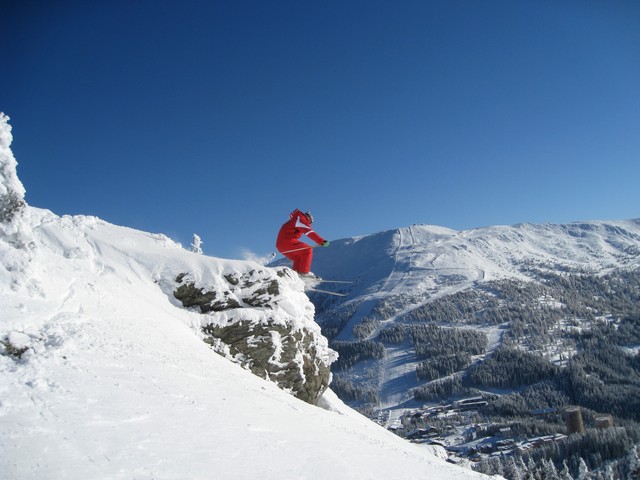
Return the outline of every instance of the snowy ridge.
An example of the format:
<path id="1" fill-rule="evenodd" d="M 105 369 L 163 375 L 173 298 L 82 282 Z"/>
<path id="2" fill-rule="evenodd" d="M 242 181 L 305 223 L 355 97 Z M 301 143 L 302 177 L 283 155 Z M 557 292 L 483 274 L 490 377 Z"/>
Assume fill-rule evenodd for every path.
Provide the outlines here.
<path id="1" fill-rule="evenodd" d="M 357 280 L 359 285 L 350 301 L 359 301 L 402 294 L 427 296 L 429 300 L 470 286 L 477 282 L 506 278 L 528 279 L 525 266 L 562 268 L 572 271 L 585 270 L 602 273 L 618 268 L 636 268 L 640 266 L 640 220 L 610 222 L 586 222 L 563 225 L 546 225 L 523 224 L 512 226 L 499 226 L 460 231 L 435 226 L 417 225 L 363 237 L 333 241 L 330 248 L 317 251 L 314 262 L 314 269 L 318 275 Z"/>
<path id="2" fill-rule="evenodd" d="M 0 478 L 25 479 L 108 479 L 151 478 L 174 479 L 322 479 L 326 478 L 373 479 L 432 477 L 447 480 L 485 477 L 445 462 L 440 448 L 415 446 L 391 434 L 345 406 L 329 390 L 320 401 L 324 409 L 309 405 L 214 353 L 202 338 L 202 314 L 184 308 L 173 298 L 169 287 L 177 274 L 188 271 L 193 282 L 224 287 L 223 275 L 259 272 L 267 278 L 278 278 L 283 293 L 276 309 L 246 308 L 246 315 L 289 315 L 312 329 L 313 308 L 297 278 L 279 278 L 274 270 L 249 262 L 216 259 L 188 252 L 166 237 L 112 225 L 93 217 L 59 217 L 48 211 L 25 206 L 0 235 L 0 310 Z M 6 134 L 8 127 L 4 119 L 0 132 Z"/>

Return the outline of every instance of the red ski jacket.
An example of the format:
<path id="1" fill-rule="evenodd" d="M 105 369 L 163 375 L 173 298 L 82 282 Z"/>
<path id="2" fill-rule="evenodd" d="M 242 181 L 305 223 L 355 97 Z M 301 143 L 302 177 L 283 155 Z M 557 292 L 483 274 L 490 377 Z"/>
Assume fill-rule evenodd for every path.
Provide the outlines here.
<path id="1" fill-rule="evenodd" d="M 322 244 L 326 241 L 311 228 L 311 223 L 305 214 L 297 208 L 290 215 L 290 220 L 283 224 L 279 232 L 276 243 L 276 248 L 281 252 L 298 247 L 302 244 L 299 240 L 303 234 L 307 235 L 310 239 L 319 244 Z"/>

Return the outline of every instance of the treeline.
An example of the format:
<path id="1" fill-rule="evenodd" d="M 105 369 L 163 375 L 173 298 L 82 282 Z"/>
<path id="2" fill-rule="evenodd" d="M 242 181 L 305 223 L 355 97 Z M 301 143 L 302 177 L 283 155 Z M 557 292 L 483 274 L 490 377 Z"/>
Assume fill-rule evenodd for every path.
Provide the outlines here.
<path id="1" fill-rule="evenodd" d="M 627 316 L 639 313 L 640 305 L 640 270 L 633 271 L 617 271 L 603 276 L 591 275 L 561 275 L 554 273 L 546 272 L 537 274 L 543 279 L 546 286 L 550 287 L 555 298 L 563 303 L 565 311 L 573 316 L 598 315 L 606 313 L 616 316 Z"/>
<path id="2" fill-rule="evenodd" d="M 637 423 L 640 419 L 640 356 L 627 354 L 619 347 L 612 344 L 612 340 L 621 341 L 614 335 L 601 337 L 588 334 L 580 341 L 578 354 L 573 357 L 566 368 L 559 370 L 557 374 L 545 380 L 508 395 L 503 395 L 489 403 L 481 412 L 494 420 L 498 418 L 510 418 L 521 425 L 530 411 L 534 409 L 555 407 L 560 410 L 569 405 L 581 405 L 585 424 L 594 426 L 596 412 L 612 413 L 618 427 L 601 430 L 587 429 L 587 435 L 569 437 L 567 441 L 532 450 L 528 457 L 526 470 L 515 473 L 505 465 L 490 469 L 484 473 L 499 473 L 502 467 L 505 478 L 524 478 L 517 476 L 527 474 L 540 475 L 543 470 L 548 469 L 547 476 L 541 478 L 558 478 L 554 475 L 564 470 L 561 464 L 565 461 L 572 476 L 559 478 L 626 479 L 639 477 L 628 477 L 630 470 L 628 459 L 623 458 L 632 446 L 640 443 L 640 428 Z M 623 322 L 633 336 L 637 330 L 629 327 L 637 324 L 633 318 Z M 557 431 L 563 431 L 556 413 L 554 422 L 547 419 L 545 425 L 557 424 Z M 554 467 L 549 466 L 544 459 L 553 459 Z M 518 429 L 514 428 L 514 433 L 523 434 Z"/>
<path id="3" fill-rule="evenodd" d="M 527 282 L 508 279 L 487 282 L 476 288 L 446 296 L 420 306 L 405 315 L 402 320 L 416 322 L 495 324 L 510 323 L 515 337 L 543 332 L 563 318 L 569 317 L 592 321 L 599 315 L 630 316 L 640 314 L 640 271 L 619 271 L 603 276 L 588 274 L 561 274 L 531 269 L 527 271 L 536 281 Z M 413 298 L 414 302 L 419 303 L 425 299 Z"/>
<path id="4" fill-rule="evenodd" d="M 504 348 L 482 363 L 473 367 L 465 381 L 468 386 L 512 388 L 554 377 L 555 389 L 559 397 L 570 397 L 572 402 L 595 409 L 634 418 L 640 417 L 640 391 L 637 374 L 640 357 L 626 354 L 620 346 L 637 346 L 640 342 L 640 272 L 619 272 L 602 277 L 590 275 L 575 275 L 565 276 L 549 273 L 542 275 L 546 285 L 524 284 L 512 281 L 490 282 L 491 290 L 462 292 L 424 306 L 421 315 L 433 308 L 427 319 L 447 318 L 460 320 L 465 316 L 476 321 L 484 315 L 495 319 L 498 311 L 512 315 L 517 312 L 504 336 Z M 518 350 L 518 344 L 542 351 L 548 346 L 567 362 L 567 368 L 558 370 L 539 353 L 528 353 Z M 434 390 L 443 391 L 442 384 L 435 387 L 426 386 L 416 390 L 415 395 L 419 401 L 434 397 Z M 556 327 L 560 319 L 569 314 L 577 328 L 560 330 Z M 623 315 L 619 321 L 602 322 L 594 318 L 596 314 L 610 313 Z M 401 340 L 401 329 L 385 331 L 385 341 Z M 562 308 L 553 305 L 553 298 L 564 303 Z M 577 354 L 570 361 L 563 351 Z M 440 355 L 427 349 L 420 351 L 425 354 Z M 493 296 L 498 302 L 487 300 L 483 295 Z M 432 369 L 424 378 L 435 375 Z M 485 307 L 494 312 L 481 311 Z M 624 312 L 633 312 L 625 317 Z M 419 308 L 412 315 L 420 313 Z"/>
<path id="5" fill-rule="evenodd" d="M 626 455 L 640 440 L 640 430 L 635 426 L 626 428 L 588 429 L 585 434 L 569 436 L 565 441 L 556 443 L 531 451 L 524 457 L 526 462 L 530 457 L 536 465 L 541 463 L 541 459 L 545 458 L 553 461 L 557 468 L 566 461 L 570 473 L 577 479 L 580 471 L 581 459 L 589 470 L 606 470 L 605 465 L 608 461 L 624 459 Z"/>
<path id="6" fill-rule="evenodd" d="M 355 337 L 361 340 L 366 339 L 370 335 L 378 328 L 380 324 L 380 320 L 373 318 L 369 318 L 365 317 L 359 324 L 353 327 L 353 333 Z"/>
<path id="7" fill-rule="evenodd" d="M 479 390 L 464 386 L 462 380 L 462 374 L 454 374 L 454 375 L 433 381 L 421 386 L 417 387 L 413 390 L 414 399 L 419 402 L 431 402 L 438 403 L 450 398 L 455 397 L 474 396 L 479 394 Z"/>
<path id="8" fill-rule="evenodd" d="M 474 330 L 467 330 L 441 327 L 434 325 L 405 325 L 398 322 L 384 328 L 378 335 L 377 340 L 386 344 L 400 344 L 404 343 L 408 335 L 415 349 L 417 355 L 427 358 L 416 366 L 416 374 L 420 380 L 431 381 L 451 374 L 464 369 L 471 364 L 471 356 L 481 354 L 486 351 L 488 341 L 485 334 Z"/>
<path id="9" fill-rule="evenodd" d="M 557 374 L 558 370 L 553 364 L 537 355 L 519 350 L 514 348 L 500 347 L 486 360 L 470 368 L 467 375 L 468 382 L 472 385 L 481 387 L 514 388 L 539 382 L 552 377 Z"/>
<path id="10" fill-rule="evenodd" d="M 349 379 L 339 376 L 334 376 L 330 386 L 331 390 L 343 401 L 360 402 L 367 404 L 379 405 L 379 396 L 377 391 L 363 386 L 356 386 Z"/>
<path id="11" fill-rule="evenodd" d="M 432 324 L 418 324 L 408 325 L 400 323 L 393 323 L 382 330 L 378 335 L 377 340 L 386 344 L 400 344 L 404 343 L 408 335 L 418 355 L 427 356 L 448 356 L 460 353 L 466 353 L 470 355 L 479 355 L 486 351 L 488 341 L 485 334 L 476 330 L 442 327 Z"/>
<path id="12" fill-rule="evenodd" d="M 361 361 L 375 359 L 383 359 L 385 356 L 385 350 L 383 344 L 379 342 L 367 340 L 361 341 L 336 341 L 330 344 L 331 348 L 338 352 L 339 356 L 338 360 L 331 366 L 337 370 L 344 370 L 349 368 Z"/>
<path id="13" fill-rule="evenodd" d="M 626 428 L 591 429 L 582 435 L 573 435 L 561 442 L 557 442 L 533 449 L 523 455 L 497 456 L 485 458 L 475 466 L 475 470 L 490 475 L 500 475 L 509 480 L 518 480 L 527 478 L 551 480 L 628 480 L 640 478 L 639 437 L 640 430 L 636 427 Z"/>
<path id="14" fill-rule="evenodd" d="M 386 344 L 391 344 L 400 345 L 404 343 L 406 338 L 406 329 L 404 325 L 399 323 L 394 323 L 384 328 L 378 335 L 378 340 Z"/>
<path id="15" fill-rule="evenodd" d="M 311 298 L 315 307 L 315 320 L 320 325 L 322 333 L 327 339 L 332 340 L 338 335 L 347 324 L 351 318 L 356 312 L 360 303 L 347 303 L 336 305 L 335 296 L 330 299 L 320 296 L 314 296 Z"/>
<path id="16" fill-rule="evenodd" d="M 409 328 L 410 336 L 415 348 L 417 355 L 431 357 L 444 356 L 448 356 L 463 352 L 469 355 L 479 355 L 485 352 L 487 347 L 488 341 L 484 333 L 474 330 L 468 329 L 446 328 L 431 324 L 425 325 L 411 325 Z"/>
<path id="17" fill-rule="evenodd" d="M 463 383 L 468 387 L 477 387 L 516 388 L 528 385 L 524 390 L 505 395 L 487 407 L 486 413 L 496 415 L 519 415 L 534 409 L 563 406 L 569 404 L 579 405 L 597 411 L 611 413 L 617 417 L 640 421 L 640 356 L 627 354 L 618 347 L 610 345 L 605 338 L 593 344 L 582 345 L 582 350 L 570 360 L 566 368 L 559 369 L 539 356 L 507 348 L 499 348 L 493 356 L 482 363 L 471 367 Z"/>
<path id="18" fill-rule="evenodd" d="M 470 289 L 440 298 L 420 306 L 412 310 L 403 316 L 402 320 L 417 322 L 463 323 L 467 322 L 476 323 L 478 314 L 486 308 L 497 308 L 499 303 L 497 298 L 488 295 L 476 289 Z"/>
<path id="19" fill-rule="evenodd" d="M 560 410 L 573 403 L 572 398 L 560 389 L 555 379 L 551 379 L 528 386 L 516 392 L 502 395 L 495 399 L 482 409 L 483 414 L 491 417 L 510 418 L 525 418 L 529 416 L 531 411 L 553 408 Z M 562 418 L 558 421 L 562 424 Z"/>
<path id="20" fill-rule="evenodd" d="M 571 335 L 576 341 L 581 343 L 597 341 L 605 341 L 611 344 L 623 347 L 629 345 L 636 346 L 640 345 L 640 312 L 632 315 L 621 318 L 619 322 L 614 323 L 610 322 L 604 322 L 594 323 L 589 331 L 579 332 L 575 332 Z"/>
<path id="21" fill-rule="evenodd" d="M 610 412 L 619 417 L 628 418 L 640 421 L 640 356 L 627 354 L 619 348 L 610 344 L 604 339 L 589 345 L 574 357 L 559 379 L 559 388 L 570 394 L 574 403 L 585 406 L 594 410 Z"/>
<path id="22" fill-rule="evenodd" d="M 471 363 L 471 356 L 466 353 L 457 353 L 452 355 L 444 355 L 431 358 L 420 363 L 416 367 L 416 373 L 419 380 L 430 381 L 452 374 L 465 368 Z"/>
<path id="23" fill-rule="evenodd" d="M 532 282 L 526 282 L 507 279 L 503 280 L 486 282 L 477 288 L 463 291 L 434 300 L 411 311 L 403 319 L 414 321 L 449 323 L 472 323 L 499 324 L 518 319 L 524 320 L 535 314 L 545 311 L 547 315 L 556 315 L 555 309 L 546 307 L 539 302 L 540 298 L 550 294 L 551 290 L 543 284 Z M 509 301 L 516 298 L 515 302 Z"/>

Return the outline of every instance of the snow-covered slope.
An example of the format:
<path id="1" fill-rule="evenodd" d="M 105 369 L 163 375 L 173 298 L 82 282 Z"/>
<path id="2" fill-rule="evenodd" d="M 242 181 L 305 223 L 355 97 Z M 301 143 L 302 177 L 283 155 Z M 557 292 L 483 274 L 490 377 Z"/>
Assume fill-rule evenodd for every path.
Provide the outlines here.
<path id="1" fill-rule="evenodd" d="M 189 271 L 195 279 L 214 284 L 230 273 L 244 274 L 261 266 L 253 263 L 209 258 L 186 251 L 166 237 L 115 226 L 93 217 L 59 217 L 48 211 L 24 206 L 0 232 L 0 429 L 0 479 L 137 479 L 298 479 L 481 478 L 479 474 L 447 463 L 432 449 L 415 446 L 391 434 L 345 406 L 329 391 L 322 397 L 323 409 L 306 403 L 214 353 L 201 337 L 202 314 L 182 308 L 166 288 L 179 271 Z M 290 279 L 279 305 L 287 314 L 306 318 L 312 309 L 298 280 Z M 5 119 L 0 124 L 3 172 L 15 167 L 12 155 L 8 155 L 8 126 Z"/>
<path id="2" fill-rule="evenodd" d="M 313 267 L 315 272 L 325 278 L 357 281 L 347 302 L 358 303 L 366 302 L 372 307 L 376 304 L 371 301 L 398 295 L 423 297 L 426 301 L 467 288 L 479 282 L 508 278 L 528 279 L 527 267 L 552 270 L 606 272 L 616 268 L 636 268 L 640 266 L 640 220 L 574 223 L 563 225 L 545 224 L 541 225 L 527 224 L 489 227 L 463 231 L 457 231 L 438 226 L 416 225 L 362 237 L 332 241 L 330 249 L 316 249 Z M 350 336 L 351 323 L 342 334 L 343 339 Z M 360 310 L 358 320 L 367 315 L 368 311 Z"/>
<path id="3" fill-rule="evenodd" d="M 335 340 L 361 340 L 363 330 L 367 339 L 375 339 L 380 331 L 397 321 L 405 321 L 411 312 L 435 300 L 494 280 L 507 279 L 535 281 L 543 271 L 603 274 L 616 269 L 634 269 L 640 267 L 640 220 L 574 223 L 563 225 L 544 224 L 540 225 L 527 224 L 481 228 L 465 231 L 456 231 L 436 226 L 416 225 L 362 237 L 332 241 L 330 249 L 316 249 L 313 270 L 323 278 L 355 281 L 353 285 L 327 283 L 327 287 L 348 291 L 349 295 L 341 298 L 318 299 L 320 308 L 317 319 L 324 327 L 336 330 Z M 417 357 L 413 346 L 407 342 L 403 345 L 385 345 L 384 359 L 359 364 L 341 375 L 376 392 L 380 399 L 379 408 L 393 408 L 400 405 L 411 406 L 413 397 L 411 389 L 421 384 L 415 373 L 416 364 L 423 360 Z M 488 337 L 490 352 L 499 346 L 502 334 L 499 325 L 478 326 Z M 356 337 L 354 327 L 358 327 L 360 336 Z M 364 326 L 366 321 L 373 327 Z"/>

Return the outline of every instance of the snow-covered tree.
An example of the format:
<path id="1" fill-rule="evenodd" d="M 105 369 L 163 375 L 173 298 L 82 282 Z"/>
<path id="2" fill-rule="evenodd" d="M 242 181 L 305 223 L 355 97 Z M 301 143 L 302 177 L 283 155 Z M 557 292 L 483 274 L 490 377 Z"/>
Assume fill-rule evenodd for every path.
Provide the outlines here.
<path id="1" fill-rule="evenodd" d="M 24 198 L 25 190 L 17 175 L 17 163 L 10 148 L 12 141 L 11 127 L 8 122 L 10 118 L 0 111 L 0 223 L 8 224 L 22 208 L 25 204 Z"/>
<path id="2" fill-rule="evenodd" d="M 605 479 L 611 479 L 615 478 L 614 475 L 613 469 L 610 463 L 605 466 L 604 472 L 602 476 Z"/>
<path id="3" fill-rule="evenodd" d="M 525 480 L 537 480 L 536 471 L 537 471 L 537 467 L 534 461 L 531 457 L 528 458 L 527 467 L 527 474 L 526 472 Z"/>
<path id="4" fill-rule="evenodd" d="M 525 469 L 524 464 L 520 467 L 515 457 L 512 456 L 506 459 L 504 467 L 504 476 L 511 480 L 524 480 L 524 473 Z"/>
<path id="5" fill-rule="evenodd" d="M 560 472 L 559 471 L 559 476 L 561 480 L 573 480 L 573 477 L 570 475 L 568 466 L 565 459 L 564 459 L 562 468 Z"/>
<path id="6" fill-rule="evenodd" d="M 198 235 L 194 233 L 193 236 L 193 242 L 191 246 L 191 251 L 195 253 L 202 254 L 203 254 L 202 246 L 202 242 L 203 243 L 201 239 Z"/>
<path id="7" fill-rule="evenodd" d="M 640 459 L 638 453 L 638 447 L 633 448 L 629 454 L 629 472 L 627 476 L 627 480 L 640 480 Z"/>
<path id="8" fill-rule="evenodd" d="M 577 480 L 587 480 L 591 477 L 589 473 L 589 470 L 583 458 L 581 457 L 580 456 L 579 463 L 579 467 Z"/>
<path id="9" fill-rule="evenodd" d="M 497 457 L 490 457 L 489 464 L 493 475 L 505 476 L 504 475 L 505 473 L 503 467 L 502 461 Z"/>
<path id="10" fill-rule="evenodd" d="M 545 480 L 560 480 L 560 477 L 555 466 L 554 462 L 551 460 L 547 460 L 543 459 L 542 461 Z"/>

